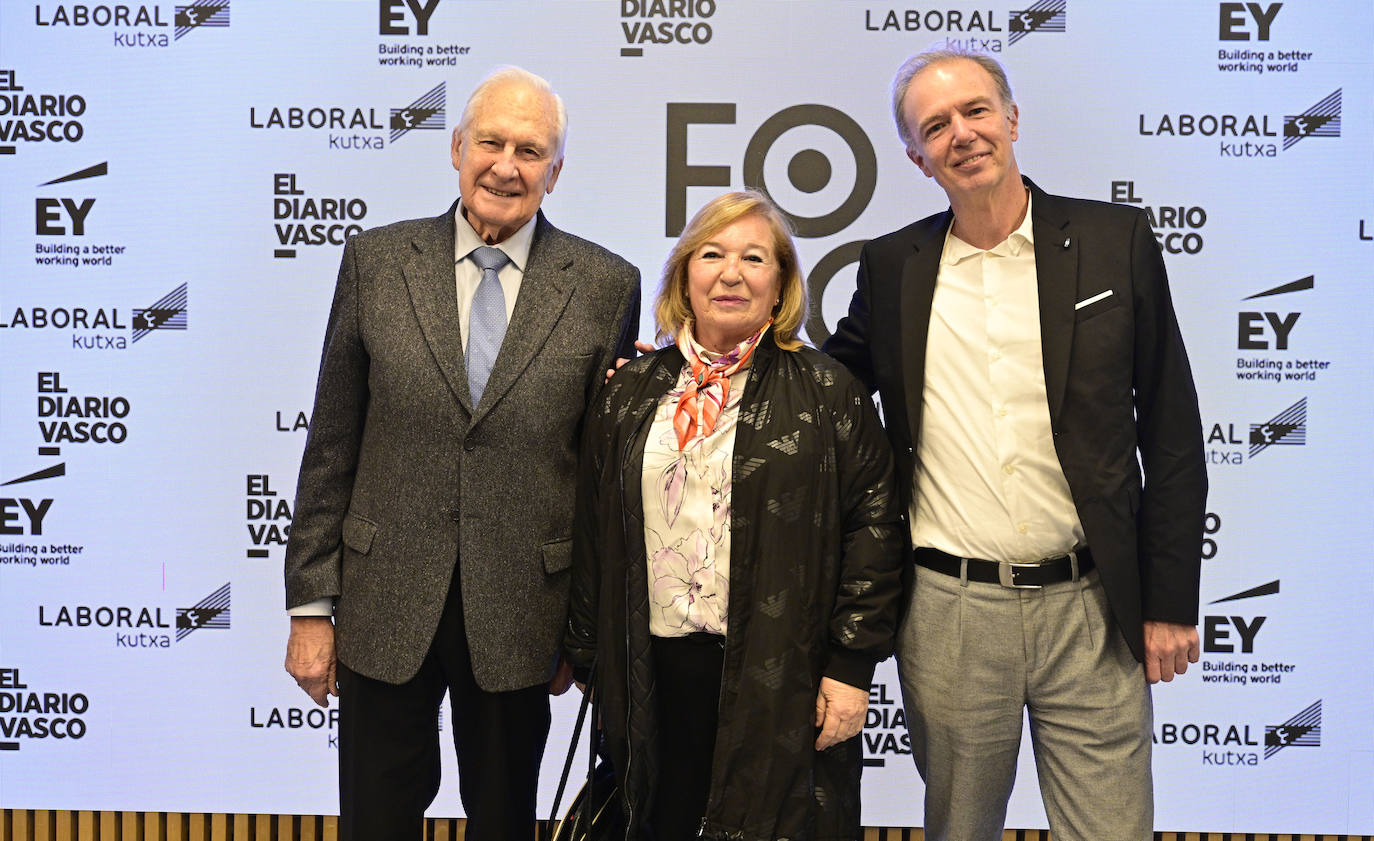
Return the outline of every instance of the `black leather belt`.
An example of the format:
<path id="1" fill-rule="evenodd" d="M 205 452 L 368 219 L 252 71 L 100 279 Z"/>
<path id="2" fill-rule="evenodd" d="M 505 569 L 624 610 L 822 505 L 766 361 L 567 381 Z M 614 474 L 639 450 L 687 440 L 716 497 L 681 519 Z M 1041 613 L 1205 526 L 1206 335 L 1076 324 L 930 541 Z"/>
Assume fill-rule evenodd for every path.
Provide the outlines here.
<path id="1" fill-rule="evenodd" d="M 961 576 L 961 566 L 967 561 L 967 580 L 976 582 L 997 584 L 1011 588 L 1037 588 L 1080 578 L 1095 567 L 1091 553 L 1087 548 L 1035 562 L 1001 562 L 972 558 L 964 559 L 933 548 L 919 547 L 914 550 L 916 563 L 921 566 L 956 578 Z"/>

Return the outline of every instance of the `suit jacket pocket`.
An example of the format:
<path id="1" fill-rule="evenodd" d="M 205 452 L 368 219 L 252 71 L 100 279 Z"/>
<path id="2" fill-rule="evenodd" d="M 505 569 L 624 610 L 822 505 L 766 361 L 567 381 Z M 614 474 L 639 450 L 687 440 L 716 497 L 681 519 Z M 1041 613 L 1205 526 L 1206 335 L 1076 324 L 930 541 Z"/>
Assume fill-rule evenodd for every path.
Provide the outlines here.
<path id="1" fill-rule="evenodd" d="M 356 514 L 349 512 L 346 517 L 342 527 L 342 539 L 344 544 L 355 551 L 364 554 L 369 552 L 378 528 L 376 524 Z"/>
<path id="2" fill-rule="evenodd" d="M 585 373 L 594 362 L 595 354 L 567 355 L 544 355 L 538 358 L 533 371 L 540 374 L 563 376 L 571 376 Z"/>
<path id="3" fill-rule="evenodd" d="M 1075 322 L 1079 324 L 1117 308 L 1122 304 L 1121 296 L 1114 294 L 1114 290 L 1108 289 L 1103 292 L 1086 298 L 1075 307 Z"/>
<path id="4" fill-rule="evenodd" d="M 541 547 L 542 561 L 546 575 L 552 575 L 566 570 L 571 566 L 572 558 L 571 552 L 572 546 L 571 538 L 546 542 Z"/>

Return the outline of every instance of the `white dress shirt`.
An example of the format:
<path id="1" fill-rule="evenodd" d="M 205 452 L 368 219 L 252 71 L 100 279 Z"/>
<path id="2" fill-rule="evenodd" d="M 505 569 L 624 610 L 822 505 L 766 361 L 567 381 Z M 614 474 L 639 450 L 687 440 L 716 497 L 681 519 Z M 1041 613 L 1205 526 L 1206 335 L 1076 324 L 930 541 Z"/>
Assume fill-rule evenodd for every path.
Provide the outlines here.
<path id="1" fill-rule="evenodd" d="M 914 547 L 932 547 L 957 556 L 1002 561 L 1034 561 L 1085 546 L 1083 530 L 1054 447 L 1043 364 L 1031 210 L 1029 203 L 1022 223 L 1008 238 L 985 252 L 947 233 L 934 294 L 926 354 L 922 417 L 910 521 Z"/>

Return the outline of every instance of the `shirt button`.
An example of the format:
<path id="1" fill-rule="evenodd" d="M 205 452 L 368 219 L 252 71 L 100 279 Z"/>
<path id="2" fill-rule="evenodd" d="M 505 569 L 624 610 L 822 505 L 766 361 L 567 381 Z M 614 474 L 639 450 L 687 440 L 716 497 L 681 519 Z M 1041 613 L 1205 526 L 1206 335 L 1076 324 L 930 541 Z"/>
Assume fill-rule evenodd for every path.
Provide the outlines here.
<path id="1" fill-rule="evenodd" d="M 998 409 L 997 416 L 1000 417 L 1004 417 L 1008 415 L 1008 410 L 1006 407 L 1002 407 Z"/>
<path id="2" fill-rule="evenodd" d="M 1010 464 L 1006 464 L 1003 468 L 1004 473 L 1008 475 L 1012 475 L 1015 471 L 1014 466 Z"/>
<path id="3" fill-rule="evenodd" d="M 1002 354 L 1000 350 L 994 349 L 991 353 L 991 358 L 995 361 L 1002 359 Z"/>
<path id="4" fill-rule="evenodd" d="M 1017 528 L 1018 528 L 1018 532 L 1022 534 L 1026 534 L 1028 530 L 1028 527 L 1026 523 L 1020 523 Z"/>

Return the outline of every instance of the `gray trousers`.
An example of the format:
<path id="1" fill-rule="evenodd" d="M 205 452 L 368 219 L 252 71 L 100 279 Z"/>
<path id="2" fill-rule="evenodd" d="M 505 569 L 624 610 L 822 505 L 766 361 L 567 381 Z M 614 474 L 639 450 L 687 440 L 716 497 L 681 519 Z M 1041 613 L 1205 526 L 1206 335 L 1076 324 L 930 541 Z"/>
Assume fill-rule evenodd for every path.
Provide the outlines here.
<path id="1" fill-rule="evenodd" d="M 1020 747 L 1024 711 L 1028 712 L 1037 772 L 1044 804 L 1054 841 L 1148 841 L 1152 838 L 1151 695 L 1143 671 L 1112 622 L 1104 590 L 1095 570 L 1078 580 L 1036 589 L 1012 589 L 962 579 L 918 567 L 908 609 L 898 640 L 898 663 L 914 758 L 926 786 L 925 837 L 930 841 L 996 841 L 1001 838 Z"/>

